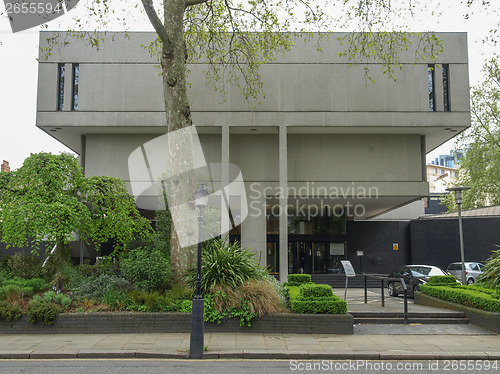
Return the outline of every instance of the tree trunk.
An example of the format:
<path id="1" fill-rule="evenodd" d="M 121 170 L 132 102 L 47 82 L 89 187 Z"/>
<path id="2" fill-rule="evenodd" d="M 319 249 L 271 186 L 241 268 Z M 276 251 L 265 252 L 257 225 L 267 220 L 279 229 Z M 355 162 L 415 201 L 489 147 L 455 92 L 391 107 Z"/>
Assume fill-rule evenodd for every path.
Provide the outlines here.
<path id="1" fill-rule="evenodd" d="M 63 240 L 58 239 L 56 243 L 56 253 L 57 257 L 61 260 L 67 260 L 69 254 L 65 244 L 64 244 Z"/>
<path id="2" fill-rule="evenodd" d="M 167 133 L 193 126 L 187 93 L 186 72 L 186 54 L 183 25 L 184 11 L 184 0 L 164 0 L 164 25 L 169 41 L 162 40 L 163 44 L 161 59 L 165 108 L 167 124 Z M 194 260 L 194 246 L 181 248 L 177 232 L 190 236 L 198 234 L 195 230 L 197 224 L 193 219 L 194 215 L 176 211 L 175 206 L 194 199 L 192 186 L 196 183 L 191 173 L 185 173 L 184 171 L 194 169 L 194 159 L 192 139 L 188 137 L 170 137 L 169 152 L 168 175 L 173 176 L 168 182 L 168 201 L 172 217 L 171 247 L 170 252 L 172 266 L 175 274 L 178 279 L 183 276 L 186 270 Z M 189 209 L 196 209 L 192 205 Z"/>

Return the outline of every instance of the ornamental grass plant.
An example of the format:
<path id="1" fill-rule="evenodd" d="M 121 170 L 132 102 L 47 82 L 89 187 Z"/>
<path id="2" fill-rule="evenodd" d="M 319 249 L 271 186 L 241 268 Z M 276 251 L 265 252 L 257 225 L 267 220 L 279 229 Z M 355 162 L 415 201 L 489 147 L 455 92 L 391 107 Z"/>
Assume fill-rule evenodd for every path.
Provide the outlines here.
<path id="1" fill-rule="evenodd" d="M 202 294 L 209 293 L 215 290 L 217 286 L 227 286 L 236 289 L 248 280 L 262 279 L 264 275 L 262 269 L 257 263 L 255 259 L 255 255 L 248 249 L 241 248 L 241 244 L 237 242 L 231 243 L 221 237 L 210 241 L 205 244 L 202 250 L 201 289 Z M 195 287 L 196 274 L 197 270 L 196 266 L 192 266 L 188 272 L 186 277 L 186 281 L 191 287 Z"/>

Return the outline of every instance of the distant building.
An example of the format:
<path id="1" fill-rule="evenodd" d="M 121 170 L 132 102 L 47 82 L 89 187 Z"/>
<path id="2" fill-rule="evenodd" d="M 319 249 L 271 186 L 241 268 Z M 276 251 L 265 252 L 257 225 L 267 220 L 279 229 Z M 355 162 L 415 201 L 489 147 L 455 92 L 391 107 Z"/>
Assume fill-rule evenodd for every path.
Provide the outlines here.
<path id="1" fill-rule="evenodd" d="M 460 158 L 462 157 L 463 153 L 457 150 L 456 154 L 450 155 L 439 155 L 439 157 L 436 157 L 434 161 L 431 162 L 432 165 L 443 166 L 450 168 L 456 168 L 456 167 L 459 162 Z"/>
<path id="2" fill-rule="evenodd" d="M 446 188 L 453 184 L 457 181 L 458 175 L 458 169 L 434 164 L 426 165 L 427 175 L 427 180 L 429 183 L 429 193 L 447 193 Z"/>
<path id="3" fill-rule="evenodd" d="M 8 161 L 4 160 L 3 159 L 3 163 L 1 165 L 1 172 L 10 172 L 10 166 Z"/>

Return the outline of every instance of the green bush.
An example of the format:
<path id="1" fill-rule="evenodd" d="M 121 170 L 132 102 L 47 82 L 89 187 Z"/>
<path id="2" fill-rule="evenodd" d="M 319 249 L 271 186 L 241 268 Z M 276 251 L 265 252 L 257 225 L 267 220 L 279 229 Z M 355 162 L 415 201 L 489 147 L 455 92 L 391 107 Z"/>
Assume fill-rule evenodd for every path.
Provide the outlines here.
<path id="1" fill-rule="evenodd" d="M 450 275 L 445 275 L 447 276 L 431 276 L 428 281 L 427 283 L 434 286 L 437 285 L 441 285 L 458 286 L 459 284 L 454 276 Z"/>
<path id="2" fill-rule="evenodd" d="M 292 309 L 294 313 L 309 314 L 347 314 L 347 304 L 345 301 L 334 295 L 333 297 L 321 298 L 310 300 L 305 300 L 299 299 L 292 302 Z"/>
<path id="3" fill-rule="evenodd" d="M 427 284 L 421 286 L 421 291 L 425 294 L 445 300 L 464 305 L 493 312 L 500 312 L 500 300 L 496 299 L 493 295 L 486 292 L 482 292 L 466 287 L 435 286 L 434 286 Z"/>
<path id="4" fill-rule="evenodd" d="M 287 280 L 288 280 L 287 285 L 292 286 L 299 286 L 305 283 L 311 283 L 311 275 L 309 274 L 289 274 Z"/>
<path id="5" fill-rule="evenodd" d="M 329 297 L 333 295 L 333 291 L 331 286 L 324 284 L 305 284 L 300 287 L 300 296 L 304 299 L 313 299 L 323 297 Z"/>
<path id="6" fill-rule="evenodd" d="M 32 288 L 34 292 L 42 292 L 48 290 L 51 286 L 43 279 L 37 278 L 27 279 L 16 277 L 3 281 L 3 285 L 15 285 L 21 288 Z"/>
<path id="7" fill-rule="evenodd" d="M 28 316 L 28 320 L 30 323 L 34 323 L 38 321 L 44 321 L 44 324 L 51 325 L 58 314 L 66 310 L 70 306 L 71 302 L 70 298 L 61 293 L 57 294 L 53 291 L 47 291 L 43 297 L 36 295 L 33 298 L 28 304 L 27 312 Z"/>
<path id="8" fill-rule="evenodd" d="M 179 307 L 179 300 L 174 301 L 168 296 L 161 295 L 157 292 L 150 293 L 145 291 L 135 290 L 130 293 L 130 297 L 132 301 L 132 305 L 127 308 L 130 310 L 140 310 L 139 307 L 144 311 L 159 312 L 163 312 L 178 311 Z"/>
<path id="9" fill-rule="evenodd" d="M 81 278 L 78 284 L 75 284 L 72 291 L 74 297 L 81 300 L 84 299 L 91 300 L 99 302 L 109 290 L 120 291 L 127 291 L 132 287 L 129 281 L 123 278 L 108 274 L 102 274 L 97 277 Z"/>
<path id="10" fill-rule="evenodd" d="M 21 289 L 22 288 L 17 285 L 11 284 L 10 284 L 0 287 L 0 300 L 7 300 L 11 302 L 17 299 L 21 298 L 22 293 Z"/>
<path id="11" fill-rule="evenodd" d="M 173 272 L 169 261 L 167 257 L 159 251 L 146 248 L 138 248 L 129 251 L 127 257 L 122 259 L 120 263 L 120 268 L 124 277 L 132 282 L 137 289 L 149 292 L 159 291 L 161 292 L 167 289 L 171 286 L 173 279 Z"/>
<path id="12" fill-rule="evenodd" d="M 235 288 L 241 285 L 246 281 L 252 279 L 261 279 L 265 274 L 262 269 L 255 260 L 255 255 L 247 249 L 242 249 L 240 243 L 229 243 L 221 238 L 210 240 L 204 247 L 202 254 L 202 270 L 201 289 L 203 294 L 207 294 L 218 286 L 227 286 Z M 194 288 L 196 277 L 196 266 L 193 266 L 189 271 L 186 278 L 187 283 Z"/>
<path id="13" fill-rule="evenodd" d="M 126 292 L 112 288 L 108 288 L 100 300 L 107 307 L 113 310 L 123 310 L 127 308 L 132 302 L 131 298 Z"/>
<path id="14" fill-rule="evenodd" d="M 22 315 L 22 311 L 20 307 L 20 306 L 12 304 L 6 301 L 0 301 L 0 318 L 1 318 L 7 321 L 11 321 L 11 320 L 20 318 Z"/>
<path id="15" fill-rule="evenodd" d="M 42 260 L 37 256 L 26 253 L 16 253 L 8 258 L 6 261 L 6 267 L 13 277 L 14 276 L 21 277 L 29 279 L 32 278 L 38 278 L 43 275 Z"/>
<path id="16" fill-rule="evenodd" d="M 293 286 L 287 286 L 289 293 L 291 308 L 294 313 L 311 314 L 343 314 L 347 313 L 347 302 L 333 294 L 332 286 L 320 284 L 303 284 L 299 287 Z"/>

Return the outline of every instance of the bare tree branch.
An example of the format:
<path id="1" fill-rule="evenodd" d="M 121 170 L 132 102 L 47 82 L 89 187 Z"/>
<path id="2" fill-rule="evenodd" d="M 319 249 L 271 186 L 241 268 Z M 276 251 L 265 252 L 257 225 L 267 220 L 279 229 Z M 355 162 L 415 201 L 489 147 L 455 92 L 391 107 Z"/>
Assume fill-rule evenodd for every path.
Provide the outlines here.
<path id="1" fill-rule="evenodd" d="M 167 33 L 164 25 L 158 16 L 155 10 L 153 5 L 152 0 L 141 0 L 144 8 L 149 19 L 162 43 L 166 44 L 170 44 L 170 39 Z"/>

